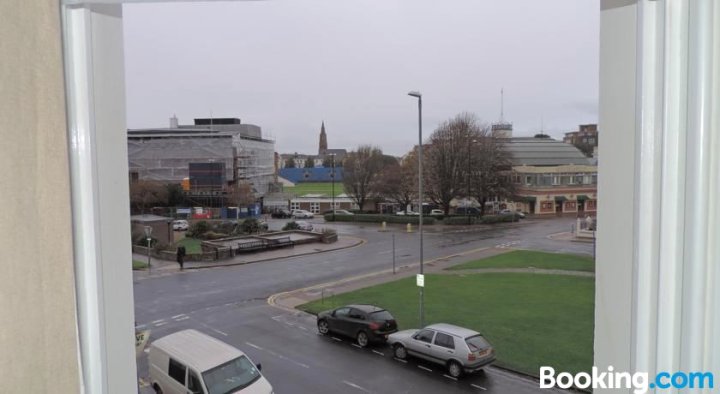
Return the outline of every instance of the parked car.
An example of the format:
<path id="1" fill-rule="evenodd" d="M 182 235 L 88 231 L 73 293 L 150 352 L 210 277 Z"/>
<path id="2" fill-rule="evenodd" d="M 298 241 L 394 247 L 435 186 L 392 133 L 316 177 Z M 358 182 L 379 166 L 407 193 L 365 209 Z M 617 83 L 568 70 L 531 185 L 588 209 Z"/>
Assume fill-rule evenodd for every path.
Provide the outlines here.
<path id="1" fill-rule="evenodd" d="M 313 213 L 306 210 L 301 210 L 297 209 L 299 210 L 293 210 L 291 216 L 294 218 L 314 218 L 314 214 Z"/>
<path id="2" fill-rule="evenodd" d="M 465 373 L 470 373 L 478 371 L 495 361 L 495 351 L 491 344 L 478 332 L 450 324 L 441 323 L 428 326 L 422 329 L 405 330 L 389 335 L 388 344 L 393 348 L 394 356 L 399 359 L 405 359 L 409 355 L 417 357 L 446 366 L 449 375 L 456 378 Z"/>
<path id="3" fill-rule="evenodd" d="M 395 213 L 397 214 L 395 215 L 402 216 L 419 216 L 419 212 L 409 211 L 399 211 Z"/>
<path id="4" fill-rule="evenodd" d="M 390 334 L 397 332 L 397 324 L 395 318 L 386 310 L 380 307 L 371 305 L 348 305 L 332 310 L 330 310 L 319 313 L 317 317 L 317 325 L 319 333 L 323 335 L 330 333 L 334 333 L 348 336 L 355 339 L 359 346 L 364 347 L 373 342 L 378 343 L 385 342 Z"/>
<path id="5" fill-rule="evenodd" d="M 285 209 L 277 209 L 271 213 L 271 217 L 274 218 L 289 218 L 293 215 L 292 214 L 289 210 Z"/>
<path id="6" fill-rule="evenodd" d="M 313 229 L 313 225 L 305 221 L 298 221 L 294 222 L 298 225 L 298 229 L 306 231 L 312 231 Z"/>
<path id="7" fill-rule="evenodd" d="M 512 211 L 508 209 L 504 209 L 499 212 L 500 215 L 510 215 L 514 214 L 517 218 L 525 218 L 526 216 L 523 212 L 519 211 Z"/>
<path id="8" fill-rule="evenodd" d="M 354 213 L 344 209 L 336 209 L 335 212 L 336 215 L 354 215 Z M 329 211 L 325 211 L 324 214 L 331 214 L 334 212 L 331 210 L 327 210 Z"/>
<path id="9" fill-rule="evenodd" d="M 431 216 L 444 216 L 444 211 L 440 209 L 432 209 L 429 214 Z"/>
<path id="10" fill-rule="evenodd" d="M 271 394 L 274 389 L 261 373 L 261 364 L 255 364 L 241 351 L 219 340 L 195 330 L 189 329 L 170 334 L 155 341 L 150 345 L 148 356 L 150 383 L 156 393 L 170 394 L 205 393 L 254 393 Z"/>
<path id="11" fill-rule="evenodd" d="M 187 220 L 176 220 L 172 222 L 173 230 L 178 231 L 184 231 L 188 230 L 189 226 L 189 224 Z"/>

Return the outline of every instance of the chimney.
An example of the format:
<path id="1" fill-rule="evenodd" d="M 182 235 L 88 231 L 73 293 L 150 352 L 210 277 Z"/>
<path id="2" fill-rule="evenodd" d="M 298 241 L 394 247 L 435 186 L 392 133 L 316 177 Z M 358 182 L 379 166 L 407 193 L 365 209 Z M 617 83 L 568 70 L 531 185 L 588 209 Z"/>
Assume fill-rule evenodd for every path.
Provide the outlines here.
<path id="1" fill-rule="evenodd" d="M 174 113 L 173 117 L 170 118 L 170 128 L 172 128 L 176 129 L 179 127 L 178 124 L 178 119 Z"/>

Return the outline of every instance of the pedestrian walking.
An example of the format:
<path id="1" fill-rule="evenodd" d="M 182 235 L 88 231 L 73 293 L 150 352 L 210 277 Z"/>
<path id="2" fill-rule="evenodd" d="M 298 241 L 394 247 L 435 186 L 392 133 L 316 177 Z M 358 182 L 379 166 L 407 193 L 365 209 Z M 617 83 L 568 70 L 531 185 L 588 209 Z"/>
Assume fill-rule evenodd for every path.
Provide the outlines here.
<path id="1" fill-rule="evenodd" d="M 184 256 L 186 255 L 186 251 L 185 247 L 181 245 L 181 246 L 178 247 L 176 256 L 177 258 L 177 262 L 179 263 L 181 271 L 182 270 L 184 270 Z"/>

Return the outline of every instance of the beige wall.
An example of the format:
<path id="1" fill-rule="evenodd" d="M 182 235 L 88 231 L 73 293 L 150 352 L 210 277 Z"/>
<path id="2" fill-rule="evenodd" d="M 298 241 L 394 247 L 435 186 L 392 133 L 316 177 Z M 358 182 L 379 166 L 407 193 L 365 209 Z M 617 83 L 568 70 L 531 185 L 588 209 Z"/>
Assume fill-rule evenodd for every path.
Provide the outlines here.
<path id="1" fill-rule="evenodd" d="M 0 282 L 0 393 L 79 393 L 79 378 L 74 287 L 70 198 L 59 5 L 59 0 L 3 0 L 0 4 L 0 143 L 0 189 L 4 198 L 0 222 L 0 249 L 2 253 Z"/>

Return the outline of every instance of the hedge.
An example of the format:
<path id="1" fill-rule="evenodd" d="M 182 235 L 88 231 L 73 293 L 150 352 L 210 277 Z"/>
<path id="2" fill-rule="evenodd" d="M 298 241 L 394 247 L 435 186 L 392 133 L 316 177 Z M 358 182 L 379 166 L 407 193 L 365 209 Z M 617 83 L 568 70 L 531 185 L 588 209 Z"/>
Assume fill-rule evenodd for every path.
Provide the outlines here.
<path id="1" fill-rule="evenodd" d="M 333 219 L 333 213 L 324 214 L 324 220 L 330 222 L 334 221 L 341 222 L 370 222 L 379 223 L 383 222 L 401 224 L 405 224 L 410 223 L 415 225 L 419 224 L 419 216 L 408 216 L 388 215 L 366 214 L 345 215 L 335 214 Z M 435 219 L 431 217 L 423 217 L 423 225 L 430 225 L 435 224 Z"/>
<path id="2" fill-rule="evenodd" d="M 512 222 L 519 221 L 519 217 L 515 215 L 506 214 L 508 215 L 487 215 L 482 217 L 478 217 L 470 216 L 468 220 L 468 216 L 460 216 L 446 217 L 443 222 L 447 225 L 456 225 L 479 224 L 491 224 L 505 222 Z"/>

